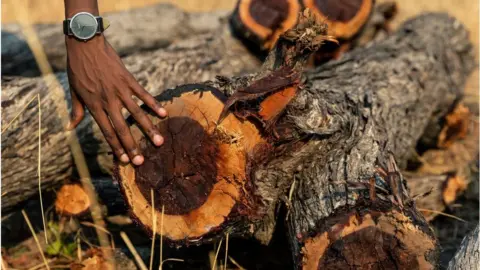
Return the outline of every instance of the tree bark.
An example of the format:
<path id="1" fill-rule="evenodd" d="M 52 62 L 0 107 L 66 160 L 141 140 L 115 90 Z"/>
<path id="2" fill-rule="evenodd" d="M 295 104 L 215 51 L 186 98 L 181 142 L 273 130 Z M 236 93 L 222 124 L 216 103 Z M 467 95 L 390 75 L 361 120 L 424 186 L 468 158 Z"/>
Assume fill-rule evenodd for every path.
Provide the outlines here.
<path id="1" fill-rule="evenodd" d="M 157 4 L 157 5 L 120 12 L 105 14 L 105 18 L 110 21 L 110 26 L 104 33 L 107 39 L 121 57 L 135 52 L 153 50 L 166 47 L 175 41 L 214 31 L 224 24 L 221 20 L 229 14 L 224 11 L 220 11 L 205 13 L 187 13 L 171 4 Z M 2 25 L 2 75 L 39 76 L 40 72 L 36 66 L 34 57 L 27 44 L 21 30 L 21 26 L 17 24 Z M 35 28 L 51 65 L 55 71 L 66 70 L 66 56 L 65 41 L 62 24 L 38 24 Z"/>
<path id="2" fill-rule="evenodd" d="M 259 60 L 250 54 L 242 43 L 231 37 L 229 29 L 225 26 L 207 34 L 199 34 L 173 44 L 165 49 L 135 54 L 123 59 L 127 67 L 141 84 L 153 95 L 158 95 L 165 89 L 189 82 L 211 80 L 218 76 L 229 76 L 252 72 L 260 65 Z M 56 115 L 56 107 L 63 102 L 70 102 L 68 83 L 66 73 L 55 74 L 64 89 L 49 89 L 42 78 L 2 77 L 2 126 L 5 127 L 13 118 L 31 99 L 40 93 L 42 104 L 42 189 L 52 189 L 70 178 L 73 163 L 60 116 Z M 38 114 L 37 101 L 34 101 L 6 131 L 2 133 L 2 211 L 6 213 L 19 203 L 38 194 L 37 170 L 38 124 Z M 90 169 L 93 175 L 112 172 L 112 157 L 109 153 L 110 149 L 98 127 L 87 112 L 86 117 L 76 130 Z M 67 100 L 63 100 L 56 91 L 64 91 Z"/>
<path id="3" fill-rule="evenodd" d="M 475 229 L 468 235 L 464 238 L 462 242 L 460 247 L 450 262 L 447 269 L 450 270 L 474 270 L 478 269 L 478 265 L 480 261 L 480 243 L 479 226 L 477 225 Z"/>
<path id="4" fill-rule="evenodd" d="M 307 73 L 312 85 L 311 90 L 302 92 L 286 112 L 302 132 L 314 136 L 300 149 L 256 169 L 254 184 L 270 188 L 258 189 L 256 194 L 268 194 L 268 200 L 272 198 L 272 185 L 261 182 L 280 184 L 280 178 L 290 187 L 294 179 L 296 184 L 292 194 L 290 225 L 290 235 L 296 261 L 305 268 L 358 267 L 373 265 L 393 266 L 397 263 L 404 267 L 433 268 L 435 260 L 435 241 L 422 215 L 416 211 L 413 201 L 409 200 L 402 180 L 395 184 L 396 165 L 403 169 L 407 159 L 430 122 L 437 122 L 447 109 L 462 95 L 464 81 L 473 68 L 472 46 L 468 41 L 468 32 L 462 27 L 458 27 L 458 21 L 441 14 L 428 14 L 406 22 L 394 35 L 364 50 L 357 50 L 336 62 L 332 62 Z M 400 261 L 394 258 L 387 258 L 388 249 L 378 239 L 391 244 L 397 241 L 404 244 L 407 251 L 393 251 L 394 256 L 407 256 L 408 260 Z M 397 231 L 393 234 L 390 229 L 376 226 L 361 231 L 363 224 L 369 224 L 369 219 L 382 220 L 388 216 L 392 219 L 388 221 Z M 422 252 L 409 250 L 414 241 L 423 240 Z M 372 253 L 360 248 L 356 248 L 355 243 L 370 245 Z M 417 228 L 410 230 L 402 225 L 406 218 Z M 383 178 L 390 190 L 385 194 L 379 181 Z M 324 252 L 319 252 L 317 243 L 324 243 Z M 354 260 L 361 254 L 367 258 L 362 261 Z M 326 124 L 315 120 L 321 117 L 327 119 Z M 388 177 L 380 177 L 382 170 L 387 172 Z M 323 240 L 330 244 L 328 248 Z"/>

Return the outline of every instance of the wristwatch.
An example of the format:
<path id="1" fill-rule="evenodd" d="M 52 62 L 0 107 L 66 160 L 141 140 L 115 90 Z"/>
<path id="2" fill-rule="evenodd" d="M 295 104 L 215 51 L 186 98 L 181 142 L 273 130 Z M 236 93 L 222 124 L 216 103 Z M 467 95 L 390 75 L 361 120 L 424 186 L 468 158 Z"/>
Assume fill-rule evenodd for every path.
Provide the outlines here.
<path id="1" fill-rule="evenodd" d="M 69 36 L 73 36 L 78 39 L 83 41 L 87 41 L 94 37 L 95 35 L 100 34 L 107 28 L 103 18 L 99 16 L 95 16 L 90 13 L 86 12 L 79 12 L 71 18 L 67 18 L 63 23 L 63 28 L 64 34 Z"/>

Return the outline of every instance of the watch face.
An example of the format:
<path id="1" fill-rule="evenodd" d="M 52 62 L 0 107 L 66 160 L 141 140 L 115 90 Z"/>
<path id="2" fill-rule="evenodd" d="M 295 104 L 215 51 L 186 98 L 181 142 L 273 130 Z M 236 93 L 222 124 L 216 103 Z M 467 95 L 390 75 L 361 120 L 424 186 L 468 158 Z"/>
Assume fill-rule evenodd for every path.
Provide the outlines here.
<path id="1" fill-rule="evenodd" d="M 97 30 L 98 24 L 98 23 L 95 17 L 89 13 L 83 12 L 77 14 L 71 19 L 70 26 L 71 30 L 74 36 L 80 39 L 84 40 L 89 39 L 95 35 Z"/>

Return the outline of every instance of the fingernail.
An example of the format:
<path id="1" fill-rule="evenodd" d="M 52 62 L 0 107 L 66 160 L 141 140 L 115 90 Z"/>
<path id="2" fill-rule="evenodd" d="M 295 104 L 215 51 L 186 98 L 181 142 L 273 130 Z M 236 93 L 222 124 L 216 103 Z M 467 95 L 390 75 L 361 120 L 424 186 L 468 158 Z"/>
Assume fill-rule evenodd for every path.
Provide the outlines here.
<path id="1" fill-rule="evenodd" d="M 163 144 L 164 140 L 162 136 L 158 135 L 154 135 L 153 140 L 153 141 L 156 146 L 159 146 Z"/>
<path id="2" fill-rule="evenodd" d="M 126 154 L 122 154 L 120 157 L 121 162 L 126 163 L 130 162 L 129 161 L 128 155 Z"/>
<path id="3" fill-rule="evenodd" d="M 138 155 L 134 157 L 132 161 L 133 163 L 133 164 L 137 165 L 141 165 L 142 164 L 144 160 L 143 156 L 139 155 Z"/>
<path id="4" fill-rule="evenodd" d="M 158 110 L 158 114 L 162 117 L 168 116 L 167 115 L 167 111 L 163 108 L 159 108 Z"/>

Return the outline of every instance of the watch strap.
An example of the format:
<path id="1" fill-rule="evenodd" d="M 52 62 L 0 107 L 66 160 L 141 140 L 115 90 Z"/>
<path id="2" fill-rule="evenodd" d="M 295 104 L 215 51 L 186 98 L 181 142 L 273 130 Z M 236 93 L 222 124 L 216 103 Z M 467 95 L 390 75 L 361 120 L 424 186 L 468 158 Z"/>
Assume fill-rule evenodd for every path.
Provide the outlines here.
<path id="1" fill-rule="evenodd" d="M 103 33 L 104 29 L 103 18 L 99 16 L 94 17 L 96 18 L 97 22 L 97 34 Z"/>
<path id="2" fill-rule="evenodd" d="M 70 27 L 70 23 L 71 19 L 65 19 L 63 22 L 63 33 L 66 35 L 72 35 Z"/>

